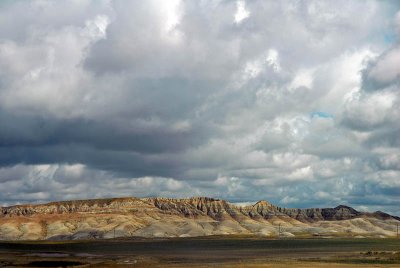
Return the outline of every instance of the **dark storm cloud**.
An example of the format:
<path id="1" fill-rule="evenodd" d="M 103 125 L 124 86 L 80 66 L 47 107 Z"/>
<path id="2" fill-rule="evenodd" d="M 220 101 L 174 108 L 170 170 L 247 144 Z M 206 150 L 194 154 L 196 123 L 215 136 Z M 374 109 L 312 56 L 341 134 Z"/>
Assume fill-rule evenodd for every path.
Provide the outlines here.
<path id="1" fill-rule="evenodd" d="M 164 158 L 151 157 L 128 151 L 100 150 L 86 146 L 78 145 L 66 145 L 50 146 L 43 146 L 3 148 L 0 149 L 1 154 L 0 159 L 3 166 L 10 166 L 16 163 L 21 163 L 29 165 L 52 164 L 60 163 L 61 164 L 71 164 L 82 163 L 95 169 L 106 170 L 121 176 L 137 177 L 146 176 L 179 176 L 182 172 L 180 166 L 175 161 Z"/>
<path id="2" fill-rule="evenodd" d="M 139 122 L 132 121 L 130 127 L 123 124 L 127 122 L 109 122 L 102 122 L 81 118 L 67 119 L 61 120 L 54 118 L 50 118 L 26 116 L 9 116 L 4 112 L 0 121 L 3 127 L 0 131 L 0 146 L 5 148 L 20 147 L 32 147 L 66 145 L 84 145 L 101 150 L 128 151 L 143 153 L 152 153 L 175 152 L 183 150 L 188 147 L 198 146 L 204 141 L 204 134 L 201 133 L 202 129 L 196 129 L 194 126 L 189 129 L 179 129 L 157 126 L 148 126 L 144 125 Z M 3 115 L 7 116 L 6 120 Z"/>

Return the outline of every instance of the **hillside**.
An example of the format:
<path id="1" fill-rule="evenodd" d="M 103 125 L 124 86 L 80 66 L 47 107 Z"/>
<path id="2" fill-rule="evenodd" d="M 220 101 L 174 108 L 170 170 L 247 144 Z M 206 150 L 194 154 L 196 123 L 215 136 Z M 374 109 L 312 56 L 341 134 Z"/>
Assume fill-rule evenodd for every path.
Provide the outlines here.
<path id="1" fill-rule="evenodd" d="M 284 208 L 273 205 L 266 201 L 259 201 L 253 205 L 243 206 L 238 206 L 223 200 L 204 197 L 198 197 L 183 199 L 157 198 L 128 198 L 101 199 L 66 201 L 35 205 L 20 205 L 0 208 L 0 240 L 75 239 L 126 237 L 138 236 L 143 237 L 178 237 L 233 234 L 265 236 L 269 237 L 340 236 L 375 237 L 388 237 L 396 235 L 396 224 L 400 222 L 399 218 L 379 211 L 374 213 L 360 212 L 350 207 L 341 205 L 334 208 L 320 208 L 300 209 Z"/>

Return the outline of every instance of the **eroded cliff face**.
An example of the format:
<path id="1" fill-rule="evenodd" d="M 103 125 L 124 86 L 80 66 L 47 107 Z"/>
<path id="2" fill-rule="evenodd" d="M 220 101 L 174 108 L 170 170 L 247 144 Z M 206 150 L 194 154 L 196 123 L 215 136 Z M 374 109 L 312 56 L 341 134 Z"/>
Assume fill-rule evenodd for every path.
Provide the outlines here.
<path id="1" fill-rule="evenodd" d="M 272 236 L 334 235 L 387 236 L 395 235 L 395 227 L 399 219 L 383 212 L 367 213 L 359 212 L 350 207 L 342 206 L 330 208 L 295 209 L 278 207 L 266 201 L 260 201 L 250 206 L 238 206 L 223 200 L 204 197 L 195 197 L 184 199 L 158 198 L 119 198 L 54 202 L 40 205 L 22 205 L 0 208 L 0 239 L 66 239 L 109 238 L 123 236 L 166 237 L 235 234 Z"/>
<path id="2" fill-rule="evenodd" d="M 123 212 L 138 209 L 151 208 L 153 207 L 151 202 L 145 202 L 144 200 L 136 198 L 116 198 L 112 199 L 103 199 L 81 200 L 54 202 L 41 205 L 20 205 L 0 208 L 0 217 L 23 216 L 29 216 L 43 214 L 54 214 L 77 213 L 100 213 Z"/>
<path id="3" fill-rule="evenodd" d="M 199 215 L 206 215 L 218 220 L 223 220 L 225 216 L 234 218 L 240 215 L 252 218 L 265 218 L 267 219 L 275 216 L 279 216 L 283 217 L 287 216 L 303 222 L 311 222 L 327 220 L 346 220 L 368 215 L 367 213 L 361 213 L 350 207 L 341 205 L 334 208 L 321 208 L 299 209 L 284 208 L 276 206 L 266 201 L 260 201 L 252 205 L 241 207 L 243 206 L 237 206 L 226 201 L 222 200 L 204 197 L 194 197 L 196 198 L 182 199 L 157 198 L 149 199 L 146 200 L 154 204 L 156 208 L 172 213 L 181 214 L 186 217 L 195 217 Z"/>

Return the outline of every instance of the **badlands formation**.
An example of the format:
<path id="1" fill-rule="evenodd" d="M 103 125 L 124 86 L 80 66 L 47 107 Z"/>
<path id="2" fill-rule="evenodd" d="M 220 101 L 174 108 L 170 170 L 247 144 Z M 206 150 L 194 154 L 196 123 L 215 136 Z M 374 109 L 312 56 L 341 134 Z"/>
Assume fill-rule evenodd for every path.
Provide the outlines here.
<path id="1" fill-rule="evenodd" d="M 381 212 L 367 213 L 357 211 L 351 207 L 343 206 L 332 208 L 293 209 L 277 207 L 265 201 L 259 201 L 253 205 L 239 206 L 223 200 L 203 197 L 182 199 L 156 198 L 122 198 L 87 200 L 54 202 L 40 205 L 20 205 L 0 208 L 0 240 L 39 240 L 48 239 L 52 240 L 106 238 L 121 237 L 183 237 L 217 235 L 251 235 L 271 237 L 337 237 L 341 236 L 354 237 L 391 237 L 396 236 L 396 227 L 400 222 L 400 218 Z"/>

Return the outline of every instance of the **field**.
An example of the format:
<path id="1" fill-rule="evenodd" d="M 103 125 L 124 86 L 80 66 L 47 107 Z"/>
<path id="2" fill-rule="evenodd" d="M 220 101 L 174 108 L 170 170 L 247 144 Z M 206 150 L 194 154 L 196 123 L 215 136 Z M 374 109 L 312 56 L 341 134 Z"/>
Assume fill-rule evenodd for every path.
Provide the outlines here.
<path id="1" fill-rule="evenodd" d="M 400 239 L 290 239 L 264 239 L 255 237 L 225 236 L 216 236 L 212 237 L 186 238 L 154 239 L 147 239 L 139 238 L 100 240 L 53 242 L 48 241 L 28 242 L 0 242 L 0 267 L 160 267 L 291 267 L 400 267 Z"/>

